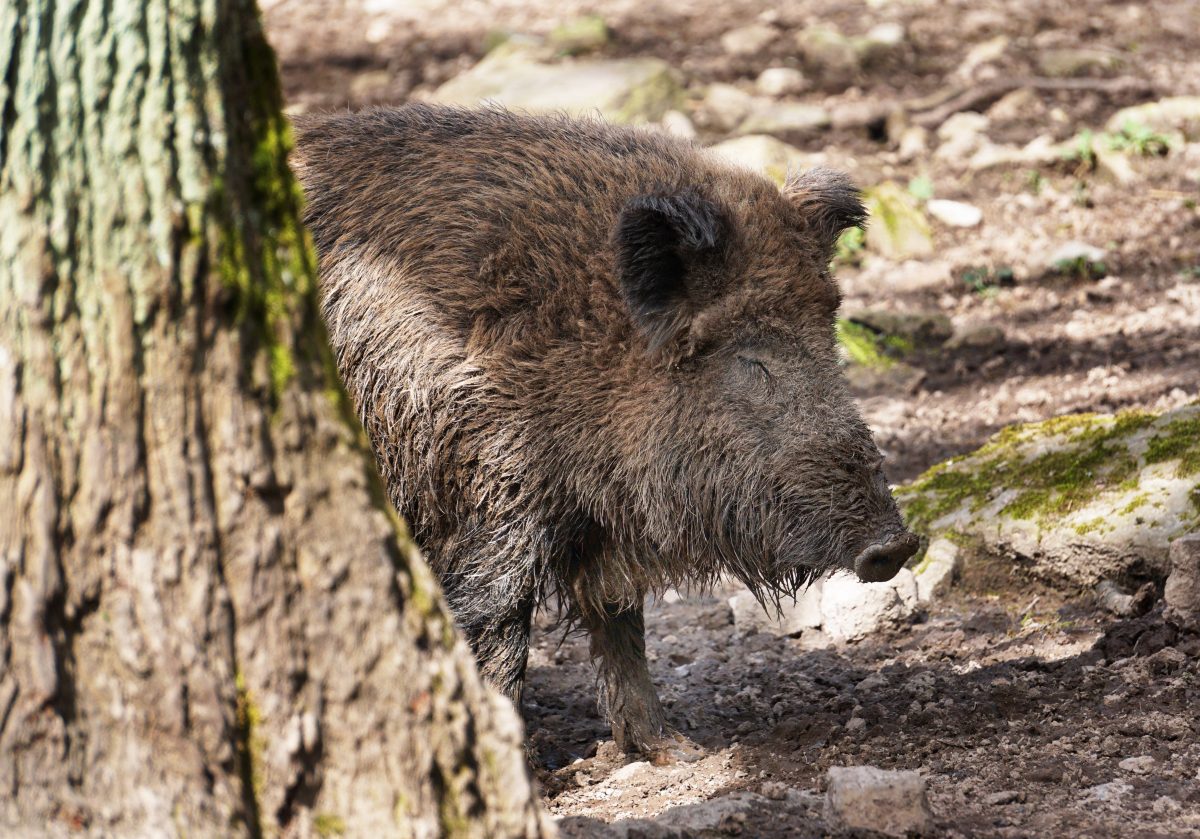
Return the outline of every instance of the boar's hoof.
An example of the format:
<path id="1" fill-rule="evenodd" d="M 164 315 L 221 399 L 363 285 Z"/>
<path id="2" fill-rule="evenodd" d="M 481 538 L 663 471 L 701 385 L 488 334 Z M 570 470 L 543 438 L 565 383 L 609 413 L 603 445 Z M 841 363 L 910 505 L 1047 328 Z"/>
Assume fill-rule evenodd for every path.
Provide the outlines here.
<path id="1" fill-rule="evenodd" d="M 904 564 L 918 550 L 919 540 L 915 534 L 906 532 L 892 538 L 885 543 L 872 545 L 862 552 L 856 559 L 854 564 L 855 572 L 862 582 L 884 582 L 893 578 Z"/>
<path id="2" fill-rule="evenodd" d="M 643 750 L 650 763 L 657 766 L 696 762 L 705 756 L 704 750 L 699 746 L 678 732 L 665 732 L 662 736 L 654 739 L 646 745 Z"/>

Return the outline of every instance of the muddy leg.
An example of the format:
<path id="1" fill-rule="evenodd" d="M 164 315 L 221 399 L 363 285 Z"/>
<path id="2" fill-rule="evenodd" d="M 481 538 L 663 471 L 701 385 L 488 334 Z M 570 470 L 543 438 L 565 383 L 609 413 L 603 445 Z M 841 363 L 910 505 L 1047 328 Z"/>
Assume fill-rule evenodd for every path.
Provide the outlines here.
<path id="1" fill-rule="evenodd" d="M 592 657 L 598 662 L 600 682 L 600 703 L 610 722 L 615 740 L 625 753 L 640 752 L 661 763 L 676 760 L 694 760 L 701 756 L 700 749 L 669 727 L 648 670 L 645 652 L 643 611 L 640 604 L 634 607 L 605 606 L 599 610 L 584 610 L 584 623 L 589 632 Z"/>
<path id="2" fill-rule="evenodd" d="M 519 709 L 527 661 L 534 600 L 532 594 L 515 600 L 500 607 L 494 605 L 485 612 L 480 611 L 480 592 L 471 592 L 452 595 L 447 591 L 448 603 L 476 658 L 482 675 L 487 682 L 510 698 Z"/>

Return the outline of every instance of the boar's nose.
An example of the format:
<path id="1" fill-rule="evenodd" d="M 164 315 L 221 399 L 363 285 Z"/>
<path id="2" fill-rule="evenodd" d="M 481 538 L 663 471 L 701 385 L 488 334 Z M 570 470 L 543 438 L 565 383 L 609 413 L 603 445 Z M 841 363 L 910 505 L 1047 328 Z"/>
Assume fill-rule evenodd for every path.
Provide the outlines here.
<path id="1" fill-rule="evenodd" d="M 893 537 L 884 543 L 871 545 L 856 558 L 854 568 L 859 579 L 864 582 L 883 582 L 892 579 L 908 559 L 918 550 L 919 538 L 911 532 L 905 532 Z"/>

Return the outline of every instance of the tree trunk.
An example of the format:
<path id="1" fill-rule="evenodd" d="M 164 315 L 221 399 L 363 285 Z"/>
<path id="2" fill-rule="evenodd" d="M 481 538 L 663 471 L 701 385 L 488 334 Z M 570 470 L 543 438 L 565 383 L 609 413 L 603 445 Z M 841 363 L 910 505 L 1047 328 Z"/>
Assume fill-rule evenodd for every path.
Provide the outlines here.
<path id="1" fill-rule="evenodd" d="M 520 723 L 510 705 L 482 686 L 431 577 L 386 501 L 363 437 L 338 383 L 317 310 L 313 255 L 299 221 L 300 194 L 285 164 L 290 132 L 281 117 L 277 74 L 252 3 L 241 0 L 9 0 L 0 6 L 0 723 L 0 833 L 5 835 L 532 836 L 545 833 L 522 756 Z"/>

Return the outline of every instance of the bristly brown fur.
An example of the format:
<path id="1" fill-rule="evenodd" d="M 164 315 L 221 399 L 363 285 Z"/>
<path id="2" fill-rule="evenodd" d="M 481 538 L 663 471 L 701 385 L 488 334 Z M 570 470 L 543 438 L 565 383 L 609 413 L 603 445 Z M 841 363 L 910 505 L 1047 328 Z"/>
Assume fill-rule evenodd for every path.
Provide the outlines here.
<path id="1" fill-rule="evenodd" d="M 766 179 L 732 168 L 687 142 L 598 122 L 411 104 L 401 108 L 299 118 L 296 166 L 309 199 L 308 220 L 320 257 L 324 313 L 343 377 L 372 442 L 393 502 L 412 525 L 488 678 L 515 697 L 524 673 L 530 612 L 547 589 L 557 588 L 593 635 L 615 731 L 627 748 L 646 748 L 664 727 L 639 645 L 643 596 L 670 586 L 707 585 L 726 572 L 737 576 L 767 602 L 790 594 L 903 526 L 878 467 L 879 453 L 845 389 L 834 346 L 833 317 L 840 296 L 826 269 L 837 233 L 863 218 L 857 193 L 843 176 L 823 171 L 795 180 L 783 194 Z"/>

